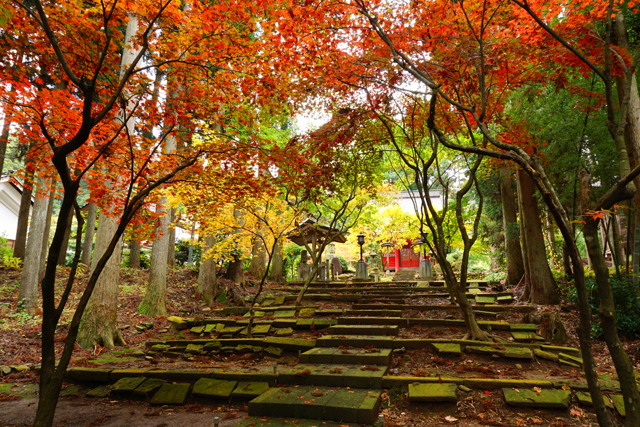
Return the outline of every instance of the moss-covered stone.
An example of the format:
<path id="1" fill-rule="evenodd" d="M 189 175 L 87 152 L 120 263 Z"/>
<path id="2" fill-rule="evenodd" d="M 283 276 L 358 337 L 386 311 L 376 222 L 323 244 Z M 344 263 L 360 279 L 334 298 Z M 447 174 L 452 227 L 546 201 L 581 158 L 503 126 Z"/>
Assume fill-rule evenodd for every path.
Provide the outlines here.
<path id="1" fill-rule="evenodd" d="M 102 385 L 101 385 L 87 392 L 85 396 L 90 397 L 102 398 L 108 396 L 110 392 L 110 388 L 106 386 Z"/>
<path id="2" fill-rule="evenodd" d="M 171 348 L 171 346 L 170 345 L 162 344 L 156 344 L 151 347 L 150 350 L 156 352 L 162 352 L 167 350 Z"/>
<path id="3" fill-rule="evenodd" d="M 222 344 L 218 341 L 212 341 L 214 342 L 209 342 L 203 345 L 203 351 L 208 352 L 214 352 L 219 350 L 222 346 Z"/>
<path id="4" fill-rule="evenodd" d="M 192 322 L 177 316 L 171 316 L 166 319 L 172 324 L 172 326 L 177 330 L 182 330 L 187 329 L 192 326 Z"/>
<path id="5" fill-rule="evenodd" d="M 447 383 L 439 384 L 435 383 L 431 384 L 427 383 L 428 384 L 409 384 L 409 390 L 408 397 L 410 401 L 435 402 L 457 402 L 457 385 L 452 383 Z"/>
<path id="6" fill-rule="evenodd" d="M 231 316 L 242 316 L 247 313 L 250 309 L 249 307 L 224 307 L 223 310 L 224 315 Z"/>
<path id="7" fill-rule="evenodd" d="M 562 409 L 568 409 L 571 395 L 571 390 L 546 390 L 536 391 L 528 389 L 522 389 L 504 388 L 503 392 L 506 404 L 511 406 L 549 409 L 553 408 Z"/>
<path id="8" fill-rule="evenodd" d="M 524 323 L 520 324 L 511 324 L 510 327 L 511 332 L 512 331 L 527 332 L 536 332 L 537 330 L 537 325 L 533 324 L 529 324 Z"/>
<path id="9" fill-rule="evenodd" d="M 476 295 L 475 300 L 476 304 L 494 304 L 496 301 L 495 297 L 491 296 L 484 296 Z"/>
<path id="10" fill-rule="evenodd" d="M 536 340 L 537 341 L 544 341 L 544 338 L 532 332 L 520 332 L 512 331 L 511 334 L 515 340 L 522 341 Z"/>
<path id="11" fill-rule="evenodd" d="M 432 343 L 433 347 L 437 350 L 439 354 L 444 355 L 461 355 L 461 347 L 459 344 L 449 343 Z"/>
<path id="12" fill-rule="evenodd" d="M 231 394 L 231 398 L 252 399 L 260 395 L 265 392 L 269 389 L 269 384 L 266 382 L 239 382 Z"/>
<path id="13" fill-rule="evenodd" d="M 110 387 L 113 393 L 122 394 L 131 394 L 139 386 L 145 381 L 145 377 L 126 377 L 120 379 L 114 384 Z"/>
<path id="14" fill-rule="evenodd" d="M 533 359 L 533 355 L 532 351 L 528 348 L 516 347 L 508 347 L 498 352 L 502 357 L 516 359 L 522 359 L 529 360 Z"/>
<path id="15" fill-rule="evenodd" d="M 291 328 L 280 328 L 275 331 L 275 335 L 283 337 L 284 336 L 289 336 L 293 334 L 293 329 Z"/>
<path id="16" fill-rule="evenodd" d="M 91 368 L 75 367 L 67 370 L 66 374 L 71 378 L 78 381 L 95 382 L 109 382 L 115 380 L 110 377 L 112 369 Z"/>
<path id="17" fill-rule="evenodd" d="M 187 354 L 198 355 L 202 354 L 203 350 L 203 345 L 192 344 L 188 344 L 184 352 Z"/>
<path id="18" fill-rule="evenodd" d="M 314 308 L 304 308 L 300 310 L 299 309 L 298 315 L 299 317 L 308 318 L 314 316 L 316 312 L 316 309 Z"/>
<path id="19" fill-rule="evenodd" d="M 574 363 L 581 367 L 582 365 L 583 367 L 583 360 L 582 358 L 570 355 L 569 354 L 560 352 L 558 356 L 559 356 L 559 359 L 563 360 L 567 360 Z"/>
<path id="20" fill-rule="evenodd" d="M 149 378 L 139 385 L 133 392 L 134 395 L 144 397 L 149 397 L 158 390 L 164 385 L 166 381 L 161 379 L 153 378 Z"/>
<path id="21" fill-rule="evenodd" d="M 462 384 L 473 389 L 490 390 L 500 389 L 506 387 L 519 388 L 517 389 L 526 388 L 538 387 L 543 388 L 550 388 L 554 385 L 551 381 L 545 380 L 510 379 L 500 379 L 478 378 L 464 378 Z"/>
<path id="22" fill-rule="evenodd" d="M 539 349 L 533 349 L 534 353 L 537 357 L 555 362 L 558 362 L 559 358 L 557 354 Z"/>
<path id="23" fill-rule="evenodd" d="M 164 383 L 152 398 L 150 402 L 153 405 L 179 405 L 183 404 L 187 397 L 191 386 L 187 383 L 180 383 L 174 384 Z"/>
<path id="24" fill-rule="evenodd" d="M 268 347 L 264 349 L 266 355 L 277 358 L 281 357 L 283 353 L 283 349 L 278 347 L 272 346 Z"/>
<path id="25" fill-rule="evenodd" d="M 204 378 L 200 378 L 194 385 L 192 395 L 206 397 L 228 399 L 235 388 L 237 384 L 237 381 L 227 381 L 218 379 Z"/>
<path id="26" fill-rule="evenodd" d="M 274 318 L 288 318 L 295 317 L 296 313 L 296 311 L 294 310 L 279 310 L 281 311 L 276 311 L 273 315 Z"/>
<path id="27" fill-rule="evenodd" d="M 256 324 L 258 325 L 253 325 L 252 330 L 252 336 L 255 335 L 266 335 L 269 331 L 272 325 L 268 324 Z M 248 336 L 248 326 L 246 327 L 240 331 L 240 335 Z"/>

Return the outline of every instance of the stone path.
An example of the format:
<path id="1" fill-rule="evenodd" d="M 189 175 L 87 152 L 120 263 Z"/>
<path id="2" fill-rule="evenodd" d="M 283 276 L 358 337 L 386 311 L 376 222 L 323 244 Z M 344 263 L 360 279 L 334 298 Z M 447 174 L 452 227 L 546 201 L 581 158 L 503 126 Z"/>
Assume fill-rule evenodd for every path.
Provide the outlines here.
<path id="1" fill-rule="evenodd" d="M 250 371 L 210 369 L 180 370 L 71 368 L 68 373 L 72 380 L 103 384 L 90 392 L 89 396 L 104 397 L 108 394 L 145 398 L 155 405 L 182 405 L 189 397 L 213 403 L 231 400 L 247 400 L 250 418 L 236 425 L 327 425 L 372 424 L 378 421 L 382 390 L 406 386 L 410 402 L 453 404 L 473 390 L 498 390 L 508 406 L 567 409 L 572 398 L 588 407 L 590 400 L 585 382 L 558 377 L 538 378 L 496 378 L 470 373 L 399 375 L 393 365 L 405 352 L 416 351 L 442 358 L 444 364 L 462 358 L 484 358 L 490 363 L 549 363 L 561 372 L 563 367 L 583 369 L 579 349 L 549 345 L 537 333 L 535 324 L 512 324 L 502 320 L 479 320 L 479 326 L 495 334 L 496 342 L 481 342 L 447 338 L 415 338 L 408 335 L 412 328 L 464 328 L 464 322 L 460 319 L 423 317 L 431 312 L 445 313 L 458 308 L 450 305 L 425 305 L 412 302 L 449 297 L 437 283 L 419 283 L 406 279 L 402 282 L 358 283 L 329 282 L 313 283 L 302 307 L 287 305 L 297 294 L 298 288 L 295 283 L 281 287 L 279 296 L 261 299 L 250 338 L 248 331 L 248 307 L 226 308 L 207 318 L 168 318 L 174 328 L 186 335 L 179 339 L 148 341 L 145 354 L 147 358 L 170 357 L 187 360 L 202 356 L 222 357 L 247 354 L 264 356 L 263 362 Z M 475 298 L 474 311 L 494 316 L 507 312 L 530 313 L 531 307 L 511 306 L 512 295 L 507 292 L 488 292 L 492 284 L 482 281 L 471 283 L 469 295 Z M 620 394 L 612 393 L 610 404 L 623 416 Z M 619 383 L 603 383 L 605 389 L 619 392 Z M 316 301 L 332 301 L 334 308 L 325 308 Z"/>

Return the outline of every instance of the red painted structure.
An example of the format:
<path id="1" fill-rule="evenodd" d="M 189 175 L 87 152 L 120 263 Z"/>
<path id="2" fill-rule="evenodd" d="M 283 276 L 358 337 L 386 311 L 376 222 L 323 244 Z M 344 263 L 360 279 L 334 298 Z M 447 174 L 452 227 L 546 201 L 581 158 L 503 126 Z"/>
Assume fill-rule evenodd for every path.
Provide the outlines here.
<path id="1" fill-rule="evenodd" d="M 410 268 L 419 269 L 420 253 L 415 253 L 411 242 L 409 242 L 400 249 L 395 249 L 389 252 L 389 257 L 387 260 L 387 254 L 383 251 L 383 262 L 385 269 L 392 271 L 398 271 L 401 269 Z"/>

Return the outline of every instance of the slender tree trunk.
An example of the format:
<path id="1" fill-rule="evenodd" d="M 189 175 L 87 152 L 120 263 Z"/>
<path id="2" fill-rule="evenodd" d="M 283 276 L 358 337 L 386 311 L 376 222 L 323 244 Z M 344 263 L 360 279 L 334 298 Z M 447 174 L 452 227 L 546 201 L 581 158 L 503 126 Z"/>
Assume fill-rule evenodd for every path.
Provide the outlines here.
<path id="1" fill-rule="evenodd" d="M 44 277 L 47 259 L 46 258 L 49 246 L 49 237 L 51 228 L 53 208 L 55 197 L 55 188 L 50 191 L 47 209 L 45 228 L 43 238 L 43 244 L 42 244 L 40 261 L 38 281 L 40 282 Z"/>
<path id="2" fill-rule="evenodd" d="M 39 178 L 35 202 L 34 204 L 31 225 L 26 246 L 24 265 L 21 276 L 20 285 L 19 300 L 25 309 L 31 312 L 35 310 L 37 304 L 38 284 L 39 268 L 46 223 L 47 206 L 49 200 L 47 188 L 46 189 L 47 180 L 43 178 Z"/>
<path id="3" fill-rule="evenodd" d="M 138 240 L 138 234 L 139 226 L 137 225 L 133 227 L 129 246 L 130 250 L 129 263 L 129 267 L 135 269 L 141 269 L 141 246 Z"/>
<path id="4" fill-rule="evenodd" d="M 4 169 L 4 164 L 8 142 L 9 137 L 12 123 L 11 118 L 13 106 L 9 104 L 5 104 L 3 109 L 4 109 L 5 116 L 3 121 L 2 130 L 0 134 L 0 176 Z M 16 86 L 11 82 L 9 90 L 7 93 L 8 97 L 12 97 L 16 90 Z"/>
<path id="5" fill-rule="evenodd" d="M 570 280 L 573 276 L 573 273 L 571 263 L 571 259 L 569 254 L 569 250 L 567 245 L 566 242 L 563 242 L 563 250 L 562 254 L 563 258 L 563 266 L 566 278 Z"/>
<path id="6" fill-rule="evenodd" d="M 559 255 L 555 235 L 555 226 L 552 218 L 550 214 L 545 210 L 545 230 L 549 246 L 551 261 L 553 264 L 554 268 L 558 268 Z"/>
<path id="7" fill-rule="evenodd" d="M 271 281 L 278 283 L 284 282 L 284 274 L 283 267 L 284 263 L 283 248 L 283 244 L 281 239 L 275 247 L 271 269 L 270 277 Z"/>
<path id="8" fill-rule="evenodd" d="M 173 226 L 169 226 L 168 248 L 167 253 L 167 265 L 171 267 L 175 267 L 176 263 L 175 252 L 175 246 L 176 234 L 175 223 Z M 176 214 L 176 210 L 174 207 L 170 212 L 170 225 L 175 221 Z"/>
<path id="9" fill-rule="evenodd" d="M 97 344 L 109 349 L 113 348 L 117 345 L 124 345 L 125 343 L 117 324 L 117 316 L 119 285 L 119 279 L 122 245 L 121 238 L 100 276 L 83 315 L 78 334 L 78 343 L 85 349 Z M 91 272 L 96 268 L 96 264 L 104 254 L 107 247 L 118 226 L 118 220 L 105 214 L 102 210 L 98 219 L 98 226 Z"/>
<path id="10" fill-rule="evenodd" d="M 91 257 L 93 248 L 93 244 L 95 229 L 95 225 L 97 213 L 97 207 L 94 203 L 89 204 L 88 212 L 85 229 L 85 235 L 83 245 L 83 250 L 81 262 L 86 266 L 90 266 L 91 262 Z"/>
<path id="11" fill-rule="evenodd" d="M 153 243 L 149 272 L 149 278 L 146 293 L 138 309 L 139 313 L 150 315 L 166 315 L 166 290 L 167 264 L 167 253 L 170 245 L 168 229 L 171 218 L 167 208 L 163 208 L 161 212 L 160 224 L 156 231 L 160 236 Z"/>
<path id="12" fill-rule="evenodd" d="M 525 270 L 522 251 L 520 245 L 520 232 L 517 220 L 516 207 L 516 201 L 510 168 L 507 164 L 503 164 L 500 172 L 501 180 L 501 195 L 505 244 L 505 251 L 507 275 L 505 285 L 508 287 L 517 285 L 525 274 Z"/>
<path id="13" fill-rule="evenodd" d="M 61 249 L 57 263 L 58 266 L 66 266 L 66 257 L 68 249 L 69 242 L 73 220 L 75 215 L 73 211 L 71 211 L 69 216 L 67 219 L 67 224 L 64 237 L 63 245 Z"/>
<path id="14" fill-rule="evenodd" d="M 640 393 L 636 382 L 633 366 L 626 352 L 618 334 L 615 306 L 608 270 L 598 237 L 598 220 L 586 215 L 586 223 L 583 228 L 586 246 L 592 260 L 593 269 L 595 273 L 599 299 L 600 303 L 598 312 L 603 332 L 603 337 L 606 343 L 615 366 L 620 383 L 620 387 L 623 394 L 626 413 L 626 424 L 630 426 L 640 426 Z M 583 196 L 582 202 L 584 206 L 589 206 L 589 174 L 581 173 Z"/>
<path id="15" fill-rule="evenodd" d="M 213 304 L 214 300 L 217 296 L 218 290 L 216 272 L 216 262 L 212 256 L 205 257 L 209 249 L 212 248 L 215 243 L 215 238 L 212 236 L 208 236 L 204 238 L 205 246 L 202 251 L 203 258 L 201 260 L 196 291 L 200 293 L 202 300 L 209 305 Z"/>
<path id="16" fill-rule="evenodd" d="M 540 219 L 540 215 L 536 199 L 534 195 L 535 188 L 532 180 L 521 168 L 518 172 L 518 187 L 522 203 L 521 215 L 524 225 L 528 255 L 525 261 L 528 263 L 531 283 L 530 290 L 530 302 L 537 304 L 559 304 L 559 295 L 556 283 L 548 264 L 542 232 Z"/>
<path id="17" fill-rule="evenodd" d="M 519 229 L 520 233 L 520 240 L 522 249 L 524 273 L 522 280 L 523 280 L 524 290 L 521 299 L 527 302 L 530 298 L 531 284 L 531 277 L 530 266 L 528 261 L 530 257 L 530 250 L 527 244 L 527 234 L 525 231 L 525 227 L 523 213 L 523 208 L 522 195 L 520 191 L 518 191 L 518 202 L 520 213 Z"/>
<path id="18" fill-rule="evenodd" d="M 263 276 L 265 272 L 266 252 L 262 240 L 257 236 L 252 247 L 252 257 L 250 266 L 248 272 L 248 274 L 257 278 Z"/>
<path id="19" fill-rule="evenodd" d="M 243 267 L 243 261 L 236 255 L 232 255 L 232 261 L 230 261 L 226 272 L 224 276 L 225 278 L 234 282 L 235 283 L 243 286 L 245 283 L 245 277 Z"/>
<path id="20" fill-rule="evenodd" d="M 13 252 L 13 256 L 24 261 L 29 220 L 32 205 L 31 201 L 33 192 L 31 186 L 27 181 L 31 181 L 34 177 L 33 172 L 27 172 L 27 176 L 24 183 L 21 198 L 16 235 L 16 238 Z"/>

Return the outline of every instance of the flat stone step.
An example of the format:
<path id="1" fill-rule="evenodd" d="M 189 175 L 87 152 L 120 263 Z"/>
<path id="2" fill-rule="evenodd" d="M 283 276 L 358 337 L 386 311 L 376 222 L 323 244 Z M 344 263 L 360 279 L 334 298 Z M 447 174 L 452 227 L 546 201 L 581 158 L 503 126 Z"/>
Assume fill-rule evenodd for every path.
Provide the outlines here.
<path id="1" fill-rule="evenodd" d="M 357 300 L 361 303 L 388 303 L 405 304 L 405 301 L 406 302 L 404 298 L 385 298 L 381 297 L 363 296 L 365 297 L 359 296 L 361 297 Z"/>
<path id="2" fill-rule="evenodd" d="M 256 416 L 291 417 L 365 424 L 372 424 L 376 421 L 381 401 L 380 397 L 381 391 L 350 389 L 336 389 L 302 386 L 300 387 L 277 387 L 271 389 L 249 402 L 249 416 Z"/>
<path id="3" fill-rule="evenodd" d="M 189 392 L 191 385 L 188 383 L 179 383 L 173 384 L 165 382 L 152 398 L 150 402 L 153 405 L 180 405 L 184 404 Z"/>
<path id="4" fill-rule="evenodd" d="M 340 317 L 337 321 L 337 325 L 399 325 L 406 325 L 405 326 L 409 324 L 408 320 L 400 317 Z"/>
<path id="5" fill-rule="evenodd" d="M 334 325 L 329 328 L 329 333 L 336 335 L 362 335 L 385 336 L 397 336 L 399 332 L 399 329 L 397 325 Z"/>
<path id="6" fill-rule="evenodd" d="M 391 349 L 352 349 L 330 348 L 322 348 L 318 347 L 305 352 L 300 355 L 300 362 L 314 364 L 356 364 L 379 365 L 390 366 L 392 353 Z"/>
<path id="7" fill-rule="evenodd" d="M 350 387 L 366 389 L 378 389 L 382 388 L 382 380 L 388 369 L 388 366 L 368 365 L 340 364 L 299 364 L 294 367 L 288 368 L 280 372 L 278 380 L 279 384 L 303 385 L 308 385 L 332 387 Z"/>
<path id="8" fill-rule="evenodd" d="M 236 381 L 229 381 L 207 378 L 201 378 L 194 384 L 192 394 L 198 396 L 211 398 L 228 399 L 233 391 L 236 387 L 237 383 Z"/>
<path id="9" fill-rule="evenodd" d="M 503 392 L 506 404 L 511 406 L 532 408 L 553 409 L 568 409 L 571 396 L 571 390 L 544 390 L 536 391 L 528 389 L 523 389 L 503 388 Z"/>
<path id="10" fill-rule="evenodd" d="M 292 427 L 290 426 L 300 427 L 359 427 L 359 424 L 355 423 L 336 422 L 330 421 L 289 418 L 275 417 L 247 417 L 234 425 L 234 427 Z"/>
<path id="11" fill-rule="evenodd" d="M 544 338 L 540 336 L 533 332 L 522 332 L 512 331 L 511 334 L 516 341 L 528 341 L 532 340 L 537 341 L 544 341 Z"/>
<path id="12" fill-rule="evenodd" d="M 316 347 L 345 347 L 362 348 L 366 347 L 385 348 L 394 348 L 394 339 L 386 336 L 374 336 L 366 335 L 358 336 L 324 335 L 326 336 L 320 337 L 316 340 Z"/>
<path id="13" fill-rule="evenodd" d="M 458 386 L 453 383 L 445 383 L 441 384 L 435 383 L 428 383 L 424 384 L 409 384 L 409 390 L 408 397 L 410 401 L 427 402 L 457 402 L 457 392 Z"/>
<path id="14" fill-rule="evenodd" d="M 450 343 L 434 343 L 433 346 L 438 352 L 441 355 L 461 355 L 461 348 L 460 344 Z"/>
<path id="15" fill-rule="evenodd" d="M 354 316 L 369 317 L 367 316 L 376 317 L 401 317 L 404 310 L 346 310 L 345 315 L 348 316 Z"/>

